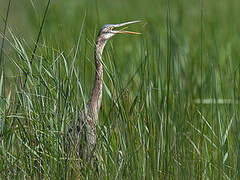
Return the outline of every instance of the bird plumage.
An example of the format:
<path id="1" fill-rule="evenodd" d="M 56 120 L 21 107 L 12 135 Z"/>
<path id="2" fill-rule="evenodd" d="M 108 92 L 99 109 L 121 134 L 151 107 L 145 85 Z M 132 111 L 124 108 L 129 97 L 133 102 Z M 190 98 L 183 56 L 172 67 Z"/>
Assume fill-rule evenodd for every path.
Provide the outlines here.
<path id="1" fill-rule="evenodd" d="M 102 97 L 102 86 L 103 78 L 102 55 L 103 51 L 106 44 L 108 40 L 116 34 L 120 33 L 125 34 L 141 34 L 136 32 L 126 31 L 124 29 L 120 30 L 115 30 L 115 28 L 121 27 L 130 24 L 135 23 L 140 21 L 131 21 L 126 23 L 116 24 L 109 24 L 102 26 L 98 34 L 95 46 L 94 57 L 96 70 L 94 83 L 91 94 L 90 98 L 85 109 L 81 110 L 78 122 L 76 122 L 71 126 L 69 130 L 71 146 L 75 147 L 80 157 L 84 162 L 88 162 L 94 154 L 94 150 L 97 142 L 96 127 L 98 124 L 98 116 L 101 105 Z"/>

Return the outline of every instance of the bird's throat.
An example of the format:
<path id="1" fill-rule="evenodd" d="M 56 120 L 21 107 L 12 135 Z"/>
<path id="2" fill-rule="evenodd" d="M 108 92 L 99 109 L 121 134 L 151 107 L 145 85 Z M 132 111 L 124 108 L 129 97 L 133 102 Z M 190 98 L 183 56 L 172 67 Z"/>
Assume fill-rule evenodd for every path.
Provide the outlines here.
<path id="1" fill-rule="evenodd" d="M 96 71 L 95 74 L 95 78 L 93 87 L 90 99 L 89 100 L 88 107 L 90 111 L 89 113 L 90 113 L 93 118 L 94 121 L 98 121 L 98 114 L 101 106 L 102 96 L 102 91 L 103 73 L 103 69 L 102 65 L 101 60 L 103 49 L 105 44 L 101 44 L 103 45 L 102 47 L 100 43 L 99 45 L 97 42 L 95 52 L 94 54 Z"/>

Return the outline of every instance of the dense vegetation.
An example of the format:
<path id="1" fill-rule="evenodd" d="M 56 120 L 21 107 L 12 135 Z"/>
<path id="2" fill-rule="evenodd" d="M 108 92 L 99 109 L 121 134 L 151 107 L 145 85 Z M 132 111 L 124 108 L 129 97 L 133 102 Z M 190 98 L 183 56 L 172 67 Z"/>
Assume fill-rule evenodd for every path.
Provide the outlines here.
<path id="1" fill-rule="evenodd" d="M 77 179 L 94 178 L 105 179 L 240 179 L 240 157 L 240 120 L 239 86 L 240 80 L 240 55 L 239 51 L 240 43 L 239 28 L 240 30 L 239 12 L 240 2 L 236 0 L 229 1 L 206 1 L 136 0 L 108 0 L 100 1 L 51 0 L 48 8 L 48 0 L 10 1 L 11 0 L 0 1 L 0 30 L 1 34 L 0 64 L 0 173 L 1 179 Z M 77 120 L 79 111 L 88 100 L 94 77 L 93 49 L 97 32 L 103 24 L 124 22 L 131 20 L 142 20 L 141 23 L 129 26 L 130 30 L 142 32 L 140 36 L 119 35 L 110 40 L 104 52 L 104 79 L 103 102 L 99 118 L 97 155 L 98 159 L 98 169 L 89 164 L 80 170 L 78 158 L 70 156 L 65 147 L 67 128 L 70 122 Z"/>

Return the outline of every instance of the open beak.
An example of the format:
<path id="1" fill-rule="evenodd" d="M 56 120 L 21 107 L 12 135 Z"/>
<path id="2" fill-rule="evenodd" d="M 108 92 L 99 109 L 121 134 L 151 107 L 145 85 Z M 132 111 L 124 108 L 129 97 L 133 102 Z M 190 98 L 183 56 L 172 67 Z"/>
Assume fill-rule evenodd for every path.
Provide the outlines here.
<path id="1" fill-rule="evenodd" d="M 125 27 L 119 30 L 113 30 L 114 33 L 118 33 L 129 34 L 133 34 L 138 35 L 142 33 L 129 31 L 124 30 L 128 27 Z M 137 21 L 132 21 L 119 24 L 116 24 L 112 26 L 115 28 L 122 27 L 127 25 L 140 22 L 141 21 L 135 20 Z"/>

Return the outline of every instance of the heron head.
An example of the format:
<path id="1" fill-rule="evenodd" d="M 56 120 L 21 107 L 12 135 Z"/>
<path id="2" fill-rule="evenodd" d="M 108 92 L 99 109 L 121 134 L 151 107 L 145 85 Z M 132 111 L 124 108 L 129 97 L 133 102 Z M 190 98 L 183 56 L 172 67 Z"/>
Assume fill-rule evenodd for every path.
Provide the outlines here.
<path id="1" fill-rule="evenodd" d="M 107 24 L 103 26 L 102 27 L 99 32 L 98 35 L 98 37 L 105 41 L 109 40 L 112 37 L 117 34 L 137 34 L 135 35 L 142 34 L 138 32 L 126 31 L 127 26 L 126 28 L 126 24 L 127 25 L 139 22 L 141 21 L 129 21 L 131 22 L 127 22 L 118 24 Z M 117 28 L 119 28 L 122 27 L 124 28 L 117 30 Z"/>

